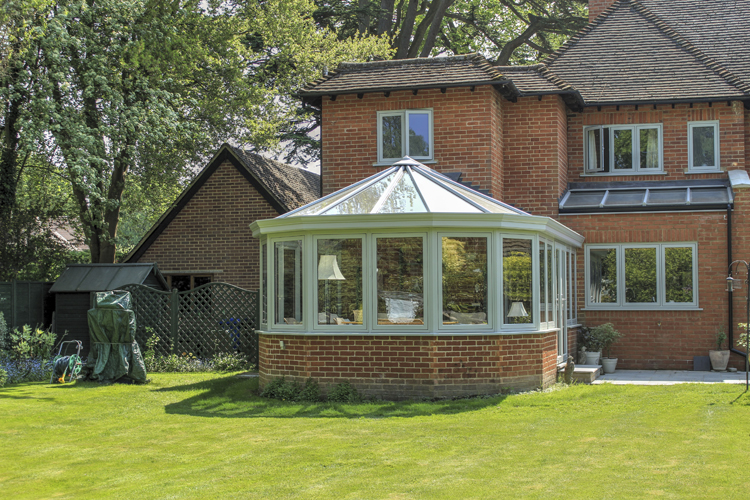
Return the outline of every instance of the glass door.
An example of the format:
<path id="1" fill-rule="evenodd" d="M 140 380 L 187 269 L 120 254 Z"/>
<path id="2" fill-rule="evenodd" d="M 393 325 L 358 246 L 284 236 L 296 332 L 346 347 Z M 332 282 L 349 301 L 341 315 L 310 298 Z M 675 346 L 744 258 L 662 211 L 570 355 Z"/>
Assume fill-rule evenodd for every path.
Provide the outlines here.
<path id="1" fill-rule="evenodd" d="M 567 360 L 568 350 L 567 320 L 567 309 L 568 299 L 567 266 L 568 264 L 564 248 L 557 248 L 555 252 L 556 288 L 556 317 L 557 325 L 559 329 L 557 338 L 558 352 L 558 364 L 565 362 Z"/>

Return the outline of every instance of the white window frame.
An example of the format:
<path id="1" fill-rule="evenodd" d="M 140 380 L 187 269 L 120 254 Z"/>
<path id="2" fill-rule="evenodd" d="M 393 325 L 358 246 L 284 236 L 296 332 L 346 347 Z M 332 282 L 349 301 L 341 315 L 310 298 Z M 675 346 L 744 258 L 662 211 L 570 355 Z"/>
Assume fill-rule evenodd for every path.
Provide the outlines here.
<path id="1" fill-rule="evenodd" d="M 433 110 L 429 108 L 424 109 L 409 109 L 394 111 L 381 111 L 377 112 L 377 143 L 378 163 L 387 164 L 389 165 L 408 155 L 409 149 L 408 118 L 410 114 L 428 114 L 429 124 L 429 156 L 412 156 L 413 159 L 420 160 L 432 160 L 434 156 L 433 123 Z M 382 121 L 384 117 L 389 117 L 391 116 L 400 116 L 402 125 L 402 155 L 397 158 L 384 158 L 382 144 Z"/>
<path id="2" fill-rule="evenodd" d="M 698 121 L 688 122 L 688 173 L 721 172 L 719 122 L 717 119 L 712 121 Z M 710 166 L 693 166 L 693 128 L 705 128 L 708 127 L 714 127 L 714 142 L 716 165 Z"/>
<path id="3" fill-rule="evenodd" d="M 663 153 L 663 125 L 659 123 L 623 125 L 605 125 L 587 126 L 583 128 L 584 173 L 588 175 L 601 175 L 605 176 L 624 175 L 662 174 L 664 170 Z M 659 137 L 659 169 L 640 167 L 640 129 L 658 129 Z M 629 169 L 614 169 L 614 134 L 615 130 L 631 130 L 631 143 L 633 163 Z M 600 130 L 601 144 L 600 158 L 604 159 L 604 134 L 607 134 L 609 145 L 607 159 L 609 166 L 609 171 L 604 171 L 604 164 L 595 169 L 589 168 L 590 162 L 588 135 L 592 130 Z"/>
<path id="4" fill-rule="evenodd" d="M 304 331 L 307 327 L 307 319 L 309 315 L 306 311 L 310 306 L 309 301 L 305 299 L 309 292 L 310 283 L 305 283 L 306 268 L 309 264 L 309 258 L 305 255 L 310 253 L 307 249 L 309 248 L 308 235 L 299 235 L 274 239 L 268 238 L 269 250 L 269 282 L 273 282 L 273 287 L 269 287 L 268 308 L 268 325 L 273 325 L 273 329 L 279 331 Z M 275 275 L 276 243 L 290 242 L 289 241 L 301 241 L 300 254 L 300 276 L 302 280 L 301 293 L 302 321 L 298 324 L 277 323 L 276 319 L 276 305 L 278 298 L 276 291 L 279 285 Z"/>
<path id="5" fill-rule="evenodd" d="M 540 309 L 539 302 L 540 300 L 538 286 L 535 286 L 540 278 L 539 274 L 539 237 L 536 235 L 532 235 L 521 233 L 507 233 L 501 232 L 496 234 L 495 253 L 498 264 L 497 267 L 500 278 L 496 295 L 497 329 L 511 333 L 531 331 L 538 331 L 540 323 Z M 504 281 L 504 239 L 510 239 L 527 240 L 531 242 L 532 272 L 531 298 L 530 303 L 533 310 L 531 316 L 531 322 L 527 323 L 505 323 L 505 317 L 504 302 L 505 298 Z"/>
<path id="6" fill-rule="evenodd" d="M 637 243 L 603 244 L 586 245 L 584 249 L 585 263 L 585 282 L 584 286 L 585 292 L 586 309 L 607 310 L 682 310 L 686 309 L 694 310 L 699 308 L 698 287 L 698 246 L 696 242 L 670 242 L 666 243 Z M 629 303 L 625 301 L 626 284 L 625 279 L 625 249 L 632 248 L 656 248 L 656 271 L 657 301 L 653 303 Z M 666 301 L 665 264 L 665 248 L 684 248 L 686 247 L 692 248 L 693 302 L 675 303 Z M 617 303 L 592 303 L 590 293 L 590 251 L 598 249 L 616 249 L 617 295 Z"/>

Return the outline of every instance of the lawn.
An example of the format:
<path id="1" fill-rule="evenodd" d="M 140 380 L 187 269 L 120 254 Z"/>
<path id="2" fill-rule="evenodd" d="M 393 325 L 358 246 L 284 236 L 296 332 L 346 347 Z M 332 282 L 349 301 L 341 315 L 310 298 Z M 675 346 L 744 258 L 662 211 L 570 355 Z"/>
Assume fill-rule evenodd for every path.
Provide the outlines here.
<path id="1" fill-rule="evenodd" d="M 286 403 L 257 397 L 257 380 L 217 374 L 152 374 L 153 383 L 143 386 L 81 384 L 62 386 L 33 383 L 0 388 L 0 490 L 3 498 L 180 498 L 305 499 L 382 498 L 386 499 L 461 498 L 701 498 L 748 498 L 750 487 L 746 469 L 750 461 L 750 398 L 739 385 L 619 386 L 572 386 L 541 393 L 437 402 L 368 403 L 359 405 Z"/>

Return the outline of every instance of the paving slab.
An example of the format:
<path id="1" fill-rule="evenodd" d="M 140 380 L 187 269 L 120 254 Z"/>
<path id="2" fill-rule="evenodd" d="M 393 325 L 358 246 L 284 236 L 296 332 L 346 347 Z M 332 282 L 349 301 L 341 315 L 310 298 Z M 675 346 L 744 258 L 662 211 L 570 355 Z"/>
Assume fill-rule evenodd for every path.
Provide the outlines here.
<path id="1" fill-rule="evenodd" d="M 721 383 L 746 384 L 746 375 L 745 371 L 731 372 L 683 371 L 677 370 L 618 370 L 612 374 L 604 374 L 591 383 L 600 384 L 609 383 L 619 385 L 671 385 L 685 383 Z"/>

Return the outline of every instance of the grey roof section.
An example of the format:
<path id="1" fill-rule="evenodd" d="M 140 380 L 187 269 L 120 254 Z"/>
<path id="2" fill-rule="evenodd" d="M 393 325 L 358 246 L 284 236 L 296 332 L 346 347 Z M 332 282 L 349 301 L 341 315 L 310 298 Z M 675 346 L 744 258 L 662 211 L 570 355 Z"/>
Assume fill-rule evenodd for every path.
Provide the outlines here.
<path id="1" fill-rule="evenodd" d="M 270 193 L 288 210 L 292 210 L 318 199 L 320 195 L 320 176 L 314 172 L 283 163 L 234 147 L 230 146 L 246 168 L 251 171 L 258 180 L 263 183 Z"/>
<path id="2" fill-rule="evenodd" d="M 726 179 L 709 179 L 690 181 L 659 181 L 571 183 L 559 203 L 560 213 L 594 213 L 656 211 L 723 210 L 733 203 L 733 192 Z"/>
<path id="3" fill-rule="evenodd" d="M 450 87 L 500 83 L 506 81 L 502 74 L 480 55 L 476 54 L 455 56 L 393 60 L 362 63 L 341 63 L 335 71 L 307 86 L 299 95 L 306 97 L 413 89 Z"/>
<path id="4" fill-rule="evenodd" d="M 750 85 L 727 68 L 744 66 L 747 72 L 748 52 L 736 50 L 748 44 L 747 40 L 735 43 L 736 38 L 746 36 L 748 26 L 743 26 L 736 35 L 727 35 L 721 23 L 713 21 L 698 34 L 686 34 L 694 25 L 706 21 L 702 3 L 711 3 L 712 12 L 723 12 L 719 19 L 733 18 L 732 8 L 737 2 L 671 0 L 647 1 L 642 3 L 637 0 L 618 0 L 544 62 L 551 71 L 578 90 L 588 105 L 609 104 L 632 102 L 659 102 L 743 98 L 750 98 Z M 724 52 L 728 53 L 718 60 L 711 57 Z M 748 11 L 748 2 L 744 2 L 741 12 Z M 652 6 L 660 15 L 650 11 Z M 677 21 L 671 26 L 673 15 Z M 732 65 L 725 67 L 722 62 Z"/>
<path id="5" fill-rule="evenodd" d="M 561 91 L 570 91 L 574 90 L 572 85 L 558 77 L 553 73 L 543 64 L 537 64 L 525 66 L 495 66 L 495 68 L 512 81 L 522 95 L 532 95 L 561 93 Z"/>
<path id="6" fill-rule="evenodd" d="M 168 289 L 167 284 L 155 263 L 137 263 L 135 264 L 70 264 L 50 289 L 50 293 L 71 292 L 88 292 L 113 290 L 128 284 L 142 284 L 153 273 L 162 286 L 164 290 Z"/>

